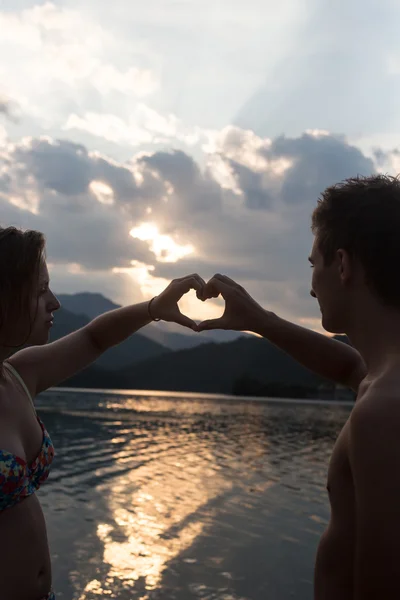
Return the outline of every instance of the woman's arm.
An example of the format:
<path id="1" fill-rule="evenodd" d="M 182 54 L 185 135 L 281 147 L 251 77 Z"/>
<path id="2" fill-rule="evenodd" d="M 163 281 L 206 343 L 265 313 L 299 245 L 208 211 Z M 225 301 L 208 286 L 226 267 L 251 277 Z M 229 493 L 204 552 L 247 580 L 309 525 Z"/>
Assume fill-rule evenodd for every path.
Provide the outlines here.
<path id="1" fill-rule="evenodd" d="M 195 289 L 200 299 L 205 283 L 197 274 L 171 281 L 169 286 L 152 303 L 150 316 L 148 302 L 138 304 L 110 311 L 96 318 L 84 327 L 56 341 L 43 346 L 36 346 L 24 349 L 16 353 L 8 360 L 16 369 L 23 379 L 33 397 L 39 393 L 62 382 L 88 366 L 109 348 L 122 342 L 139 329 L 147 324 L 154 318 L 175 322 L 187 327 L 196 329 L 196 323 L 182 314 L 177 304 L 181 297 L 191 289 Z"/>

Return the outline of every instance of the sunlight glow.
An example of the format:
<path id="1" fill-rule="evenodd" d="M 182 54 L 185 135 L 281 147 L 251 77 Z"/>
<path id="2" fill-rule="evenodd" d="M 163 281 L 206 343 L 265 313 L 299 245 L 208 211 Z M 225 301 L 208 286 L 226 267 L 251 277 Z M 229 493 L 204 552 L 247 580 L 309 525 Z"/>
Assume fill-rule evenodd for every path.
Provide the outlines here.
<path id="1" fill-rule="evenodd" d="M 127 275 L 137 284 L 144 299 L 151 298 L 160 294 L 167 287 L 170 282 L 168 279 L 153 276 L 152 273 L 156 268 L 152 265 L 148 265 L 139 261 L 131 260 L 131 267 L 116 267 L 112 269 L 112 273 L 121 273 Z M 221 298 L 210 300 L 206 302 L 201 302 L 197 299 L 195 291 L 193 290 L 184 295 L 178 304 L 181 311 L 194 320 L 200 320 L 218 318 L 223 315 L 224 307 L 224 302 Z"/>
<path id="2" fill-rule="evenodd" d="M 93 180 L 90 184 L 89 187 L 91 191 L 95 196 L 98 201 L 102 204 L 110 205 L 114 203 L 114 193 L 111 187 L 105 183 L 97 180 Z"/>
<path id="3" fill-rule="evenodd" d="M 161 278 L 153 277 L 151 273 L 156 268 L 152 265 L 148 265 L 139 261 L 133 260 L 131 262 L 132 267 L 116 267 L 112 269 L 113 273 L 123 273 L 127 275 L 137 283 L 144 298 L 150 298 L 159 294 L 166 288 L 169 282 L 168 280 Z"/>
<path id="4" fill-rule="evenodd" d="M 160 233 L 158 227 L 154 223 L 146 222 L 131 230 L 130 234 L 133 238 L 148 242 L 149 244 L 149 248 L 154 254 L 158 262 L 173 263 L 194 252 L 194 247 L 191 245 L 180 245 L 173 240 L 171 236 Z"/>

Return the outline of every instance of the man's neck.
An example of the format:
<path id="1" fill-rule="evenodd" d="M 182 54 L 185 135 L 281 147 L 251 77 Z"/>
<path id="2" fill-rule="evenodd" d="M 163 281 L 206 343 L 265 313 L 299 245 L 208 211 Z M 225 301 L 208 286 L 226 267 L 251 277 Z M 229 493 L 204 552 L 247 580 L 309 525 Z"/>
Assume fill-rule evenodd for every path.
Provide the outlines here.
<path id="1" fill-rule="evenodd" d="M 346 333 L 352 344 L 360 353 L 367 367 L 368 376 L 373 379 L 381 375 L 389 370 L 397 364 L 400 364 L 400 310 L 384 308 L 366 314 L 360 313 L 348 329 Z"/>

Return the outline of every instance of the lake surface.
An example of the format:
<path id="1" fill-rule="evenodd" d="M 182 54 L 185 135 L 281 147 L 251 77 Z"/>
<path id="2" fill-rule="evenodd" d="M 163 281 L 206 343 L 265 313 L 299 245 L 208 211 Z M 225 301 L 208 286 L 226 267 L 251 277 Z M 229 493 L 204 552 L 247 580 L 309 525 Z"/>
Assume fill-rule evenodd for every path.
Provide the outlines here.
<path id="1" fill-rule="evenodd" d="M 117 598 L 125 600 L 312 600 L 314 559 L 319 539 L 330 517 L 326 485 L 327 468 L 334 442 L 352 407 L 348 405 L 245 400 L 234 398 L 162 393 L 68 390 L 58 389 L 45 392 L 37 398 L 37 406 L 56 447 L 54 466 L 47 482 L 38 492 L 46 517 L 53 568 L 53 582 L 58 600 L 93 600 Z"/>

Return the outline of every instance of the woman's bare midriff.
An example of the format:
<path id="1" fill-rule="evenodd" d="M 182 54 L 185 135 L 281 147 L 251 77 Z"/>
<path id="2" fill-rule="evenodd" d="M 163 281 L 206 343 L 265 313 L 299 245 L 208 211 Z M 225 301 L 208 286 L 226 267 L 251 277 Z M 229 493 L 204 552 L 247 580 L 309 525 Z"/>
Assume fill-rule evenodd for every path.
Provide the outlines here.
<path id="1" fill-rule="evenodd" d="M 46 526 L 41 506 L 35 493 L 11 508 L 0 512 L 0 600 L 38 600 L 47 594 L 51 588 L 51 563 L 48 544 Z"/>

